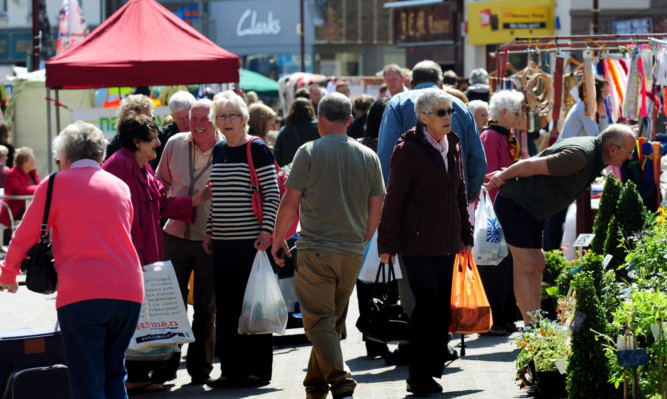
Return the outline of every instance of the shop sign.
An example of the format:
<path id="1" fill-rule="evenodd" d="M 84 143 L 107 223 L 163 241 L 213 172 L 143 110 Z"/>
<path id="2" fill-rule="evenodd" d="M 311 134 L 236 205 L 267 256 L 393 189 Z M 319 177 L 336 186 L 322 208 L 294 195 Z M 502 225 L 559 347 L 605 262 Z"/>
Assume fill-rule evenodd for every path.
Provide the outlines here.
<path id="1" fill-rule="evenodd" d="M 116 123 L 117 121 L 117 108 L 88 108 L 84 109 L 72 109 L 70 119 L 73 121 L 81 121 L 89 123 L 99 128 L 107 140 L 111 140 L 116 133 L 117 129 Z M 168 115 L 170 115 L 169 107 L 165 106 L 154 107 L 153 113 L 155 117 L 155 121 L 158 126 L 162 123 L 162 119 Z"/>
<path id="2" fill-rule="evenodd" d="M 468 44 L 476 45 L 497 44 L 508 42 L 519 36 L 546 36 L 554 34 L 554 0 L 531 0 L 530 7 L 526 7 L 526 2 L 521 0 L 506 0 L 502 1 L 473 2 L 468 4 Z"/>
<path id="3" fill-rule="evenodd" d="M 269 10 L 266 20 L 257 21 L 257 10 L 247 9 L 242 15 L 238 22 L 236 32 L 239 37 L 250 35 L 277 35 L 281 32 L 280 20 L 273 18 L 273 13 Z"/>
<path id="4" fill-rule="evenodd" d="M 398 8 L 394 12 L 395 18 L 395 44 L 419 43 L 450 40 L 454 40 L 454 34 L 452 20 L 452 15 L 450 4 L 439 4 L 427 6 Z"/>
<path id="5" fill-rule="evenodd" d="M 7 30 L 0 32 L 0 61 L 7 62 L 16 62 L 21 61 L 25 62 L 31 51 L 32 47 L 32 33 L 27 30 Z"/>

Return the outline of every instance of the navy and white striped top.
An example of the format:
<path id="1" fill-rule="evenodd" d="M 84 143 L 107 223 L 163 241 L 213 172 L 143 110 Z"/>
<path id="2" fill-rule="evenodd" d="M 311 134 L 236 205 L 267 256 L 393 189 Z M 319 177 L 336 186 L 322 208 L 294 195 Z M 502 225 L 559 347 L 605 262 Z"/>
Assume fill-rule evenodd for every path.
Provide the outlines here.
<path id="1" fill-rule="evenodd" d="M 251 151 L 263 198 L 263 221 L 261 226 L 252 209 L 252 196 L 253 192 L 250 182 L 250 172 L 247 159 L 247 143 L 233 148 L 228 146 L 225 139 L 216 144 L 213 150 L 213 162 L 211 174 L 212 194 L 212 204 L 207 226 L 207 234 L 212 234 L 212 238 L 216 240 L 229 240 L 256 239 L 261 231 L 272 232 L 280 200 L 280 195 L 276 178 L 273 155 L 265 143 L 259 140 L 251 141 Z"/>

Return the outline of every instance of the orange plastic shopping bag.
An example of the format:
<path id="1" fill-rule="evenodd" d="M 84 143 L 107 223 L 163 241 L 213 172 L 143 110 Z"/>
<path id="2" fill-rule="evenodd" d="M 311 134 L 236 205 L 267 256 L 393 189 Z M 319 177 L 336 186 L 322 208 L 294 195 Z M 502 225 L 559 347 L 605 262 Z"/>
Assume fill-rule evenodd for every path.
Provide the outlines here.
<path id="1" fill-rule="evenodd" d="M 470 251 L 464 251 L 456 256 L 453 275 L 451 298 L 451 317 L 450 332 L 455 333 L 467 334 L 474 333 L 484 333 L 490 330 L 493 323 L 490 305 L 488 300 L 477 269 Z"/>

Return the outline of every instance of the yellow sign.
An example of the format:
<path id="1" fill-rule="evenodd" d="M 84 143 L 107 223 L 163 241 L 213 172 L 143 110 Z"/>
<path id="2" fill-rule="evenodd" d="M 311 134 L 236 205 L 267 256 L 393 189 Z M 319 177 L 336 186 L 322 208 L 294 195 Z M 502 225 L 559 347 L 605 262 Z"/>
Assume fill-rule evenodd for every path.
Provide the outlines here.
<path id="1" fill-rule="evenodd" d="M 508 42 L 518 36 L 550 36 L 554 34 L 554 0 L 533 0 L 529 3 L 532 7 L 525 7 L 527 2 L 522 0 L 505 0 L 501 1 L 473 2 L 468 4 L 468 29 L 467 38 L 468 44 L 475 45 L 498 44 Z"/>

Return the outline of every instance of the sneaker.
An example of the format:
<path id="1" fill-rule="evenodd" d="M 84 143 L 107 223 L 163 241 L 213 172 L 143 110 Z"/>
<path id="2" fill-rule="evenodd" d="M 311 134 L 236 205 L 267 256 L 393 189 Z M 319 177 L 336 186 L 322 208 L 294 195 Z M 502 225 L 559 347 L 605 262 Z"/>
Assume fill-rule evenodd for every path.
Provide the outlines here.
<path id="1" fill-rule="evenodd" d="M 494 325 L 491 328 L 488 332 L 480 334 L 482 336 L 506 336 L 509 334 L 508 333 L 505 329 L 498 327 Z"/>

